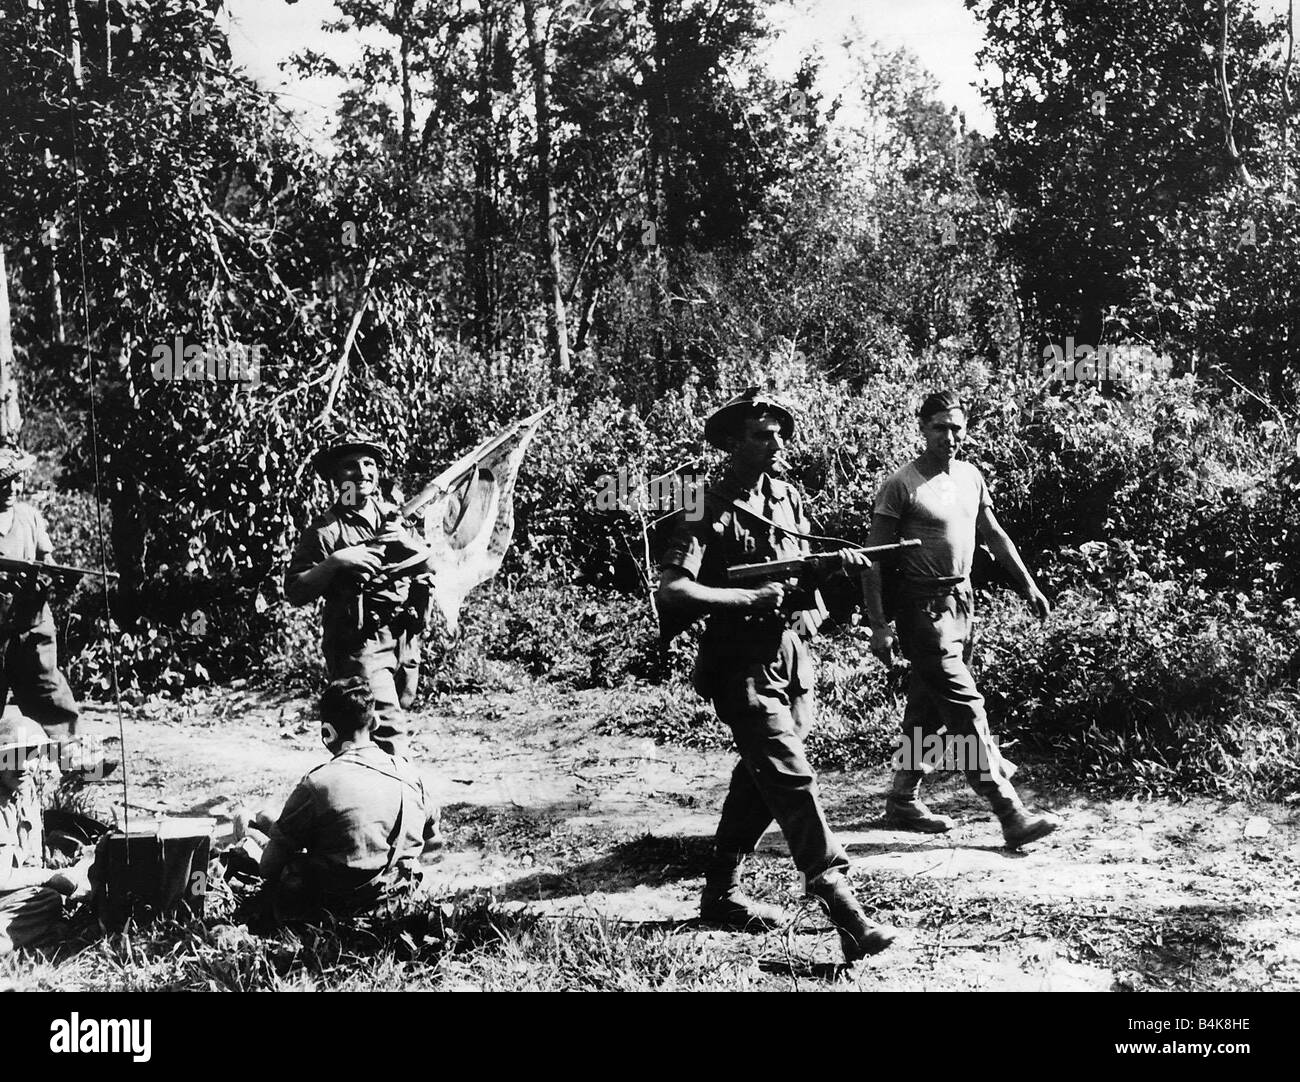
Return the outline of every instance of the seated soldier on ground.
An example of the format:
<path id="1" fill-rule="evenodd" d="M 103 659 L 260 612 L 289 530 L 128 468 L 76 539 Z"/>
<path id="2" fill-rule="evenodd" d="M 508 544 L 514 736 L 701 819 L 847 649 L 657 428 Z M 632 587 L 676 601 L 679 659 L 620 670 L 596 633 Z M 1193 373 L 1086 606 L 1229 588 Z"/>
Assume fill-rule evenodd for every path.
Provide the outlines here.
<path id="1" fill-rule="evenodd" d="M 43 750 L 52 743 L 40 725 L 19 714 L 0 719 L 0 955 L 28 946 L 37 946 L 56 937 L 60 930 L 65 904 L 89 897 L 88 860 L 66 869 L 53 869 L 46 866 L 41 810 L 36 792 L 34 769 Z"/>
<path id="2" fill-rule="evenodd" d="M 303 777 L 272 829 L 260 862 L 261 875 L 268 880 L 273 913 L 279 921 L 316 920 L 324 916 L 345 917 L 372 907 L 418 881 L 421 863 L 440 846 L 436 809 L 412 763 L 381 750 L 370 737 L 377 718 L 370 686 L 365 677 L 350 677 L 332 682 L 320 702 L 322 740 L 335 756 Z"/>

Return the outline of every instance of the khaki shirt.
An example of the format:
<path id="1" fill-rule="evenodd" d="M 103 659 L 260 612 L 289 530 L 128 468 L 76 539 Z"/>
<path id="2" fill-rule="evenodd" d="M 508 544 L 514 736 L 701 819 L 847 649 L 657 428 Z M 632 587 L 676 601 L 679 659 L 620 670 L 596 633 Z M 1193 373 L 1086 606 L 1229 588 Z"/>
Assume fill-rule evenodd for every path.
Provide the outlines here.
<path id="1" fill-rule="evenodd" d="M 355 508 L 345 508 L 338 504 L 312 521 L 297 543 L 285 575 L 285 594 L 292 604 L 302 604 L 305 600 L 296 578 L 339 549 L 372 541 L 387 515 L 397 509 L 394 505 L 373 498 Z M 364 591 L 365 605 L 377 612 L 389 614 L 405 605 L 410 594 L 411 577 L 401 577 L 387 582 L 381 587 L 366 587 L 357 575 L 344 571 L 336 575 L 324 592 L 323 625 L 326 643 L 336 643 L 356 636 L 359 623 L 359 599 Z"/>
<path id="2" fill-rule="evenodd" d="M 372 745 L 349 748 L 307 774 L 293 791 L 272 831 L 272 839 L 294 852 L 304 852 L 316 886 L 326 898 L 342 897 L 371 883 L 386 869 L 418 860 L 427 836 L 431 835 L 434 807 L 415 768 L 405 759 L 393 756 Z"/>
<path id="3" fill-rule="evenodd" d="M 37 509 L 23 502 L 16 502 L 12 510 L 12 519 L 9 529 L 0 535 L 0 556 L 33 561 L 44 561 L 53 551 L 44 518 Z"/>
<path id="4" fill-rule="evenodd" d="M 29 776 L 15 793 L 0 803 L 0 891 L 5 891 L 13 868 L 44 867 L 43 825 L 34 780 Z"/>
<path id="5" fill-rule="evenodd" d="M 40 620 L 46 592 L 38 583 L 33 571 L 0 571 L 0 624 L 10 631 L 30 628 Z M 16 502 L 12 510 L 12 518 L 9 528 L 0 535 L 0 556 L 42 563 L 53 552 L 43 515 L 28 503 Z"/>
<path id="6" fill-rule="evenodd" d="M 660 566 L 681 568 L 704 587 L 729 587 L 727 571 L 733 565 L 796 558 L 810 554 L 809 543 L 744 514 L 735 507 L 735 500 L 776 523 L 803 534 L 811 531 L 800 493 L 793 485 L 765 474 L 760 479 L 757 492 L 752 494 L 728 472 L 706 489 L 701 520 L 690 522 L 680 512 Z M 753 613 L 719 610 L 710 614 L 701 644 L 701 661 L 773 658 L 778 654 L 783 633 L 795 619 L 776 613 Z"/>

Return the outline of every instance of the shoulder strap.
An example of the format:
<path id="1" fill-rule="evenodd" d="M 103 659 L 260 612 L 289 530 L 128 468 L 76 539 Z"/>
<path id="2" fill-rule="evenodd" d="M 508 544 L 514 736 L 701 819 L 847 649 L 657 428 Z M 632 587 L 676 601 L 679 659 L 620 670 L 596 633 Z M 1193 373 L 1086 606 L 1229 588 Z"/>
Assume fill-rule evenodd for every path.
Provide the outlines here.
<path id="1" fill-rule="evenodd" d="M 800 532 L 776 522 L 755 511 L 739 499 L 735 497 L 731 502 L 731 506 L 758 521 L 768 526 L 773 527 L 792 537 L 804 540 L 825 542 L 851 548 L 858 548 L 859 546 L 845 540 L 833 537 Z"/>
<path id="2" fill-rule="evenodd" d="M 404 792 L 407 789 L 415 789 L 415 784 L 408 778 L 404 778 L 399 774 L 388 771 L 372 763 L 357 759 L 349 760 L 354 764 L 373 771 L 402 784 Z"/>

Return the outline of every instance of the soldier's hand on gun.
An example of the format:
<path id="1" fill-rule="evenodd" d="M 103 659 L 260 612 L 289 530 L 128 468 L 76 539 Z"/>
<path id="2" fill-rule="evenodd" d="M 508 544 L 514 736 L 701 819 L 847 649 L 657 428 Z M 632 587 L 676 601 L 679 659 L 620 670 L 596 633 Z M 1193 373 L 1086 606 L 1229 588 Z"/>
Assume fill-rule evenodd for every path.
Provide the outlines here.
<path id="1" fill-rule="evenodd" d="M 355 545 L 336 550 L 330 557 L 336 568 L 351 570 L 366 580 L 378 572 L 383 563 L 381 554 L 367 545 Z"/>
<path id="2" fill-rule="evenodd" d="M 893 651 L 896 639 L 893 630 L 888 626 L 876 628 L 872 627 L 870 648 L 872 653 L 888 668 L 892 662 Z"/>
<path id="3" fill-rule="evenodd" d="M 1036 588 L 1031 588 L 1028 594 L 1028 600 L 1032 609 L 1039 619 L 1045 619 L 1051 613 L 1051 605 L 1047 598 Z"/>
<path id="4" fill-rule="evenodd" d="M 786 586 L 780 582 L 769 582 L 753 592 L 752 607 L 759 610 L 768 611 L 779 611 L 783 603 Z"/>
<path id="5" fill-rule="evenodd" d="M 847 548 L 839 551 L 835 554 L 840 560 L 843 571 L 850 575 L 859 574 L 872 567 L 872 562 L 866 554 L 858 549 Z"/>

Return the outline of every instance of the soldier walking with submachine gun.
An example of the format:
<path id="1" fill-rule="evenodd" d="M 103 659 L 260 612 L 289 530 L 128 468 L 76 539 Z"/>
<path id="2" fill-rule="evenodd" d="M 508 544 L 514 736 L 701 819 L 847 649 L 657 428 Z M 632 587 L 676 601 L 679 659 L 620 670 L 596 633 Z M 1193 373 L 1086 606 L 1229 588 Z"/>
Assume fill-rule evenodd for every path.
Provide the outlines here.
<path id="1" fill-rule="evenodd" d="M 808 560 L 809 527 L 799 489 L 772 476 L 780 450 L 793 433 L 795 420 L 788 406 L 751 388 L 713 413 L 705 423 L 705 439 L 730 454 L 726 472 L 706 493 L 699 522 L 680 513 L 662 566 L 657 598 L 664 624 L 707 613 L 695 674 L 695 686 L 731 730 L 739 756 L 723 806 L 701 902 L 701 916 L 706 922 L 743 929 L 769 929 L 782 923 L 779 909 L 758 903 L 742 893 L 741 866 L 775 818 L 781 828 L 809 895 L 821 901 L 838 932 L 847 963 L 885 949 L 896 936 L 892 929 L 874 924 L 865 915 L 847 877 L 848 857 L 827 822 L 813 770 L 807 760 L 802 742 L 813 721 L 814 667 L 805 642 L 826 612 L 807 574 L 801 588 L 790 589 L 790 566 L 778 572 L 741 572 L 770 578 L 756 587 L 732 584 L 728 568 L 763 561 Z M 870 565 L 867 556 L 848 548 L 831 561 L 854 573 Z"/>

